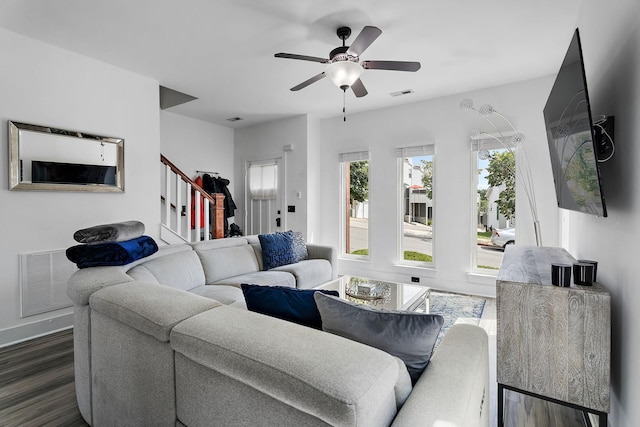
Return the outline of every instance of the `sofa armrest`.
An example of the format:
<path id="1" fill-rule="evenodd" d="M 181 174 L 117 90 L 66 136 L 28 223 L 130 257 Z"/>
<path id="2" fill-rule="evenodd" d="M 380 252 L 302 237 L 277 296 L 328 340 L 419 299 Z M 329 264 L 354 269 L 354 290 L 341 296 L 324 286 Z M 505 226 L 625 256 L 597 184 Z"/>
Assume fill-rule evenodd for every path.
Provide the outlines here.
<path id="1" fill-rule="evenodd" d="M 332 273 L 331 280 L 335 280 L 337 277 L 337 254 L 336 250 L 333 246 L 329 246 L 314 244 L 306 243 L 308 254 L 310 259 L 324 259 L 328 260 L 331 265 Z"/>
<path id="2" fill-rule="evenodd" d="M 132 282 L 106 287 L 90 296 L 90 305 L 92 310 L 111 318 L 164 342 L 168 341 L 171 330 L 178 323 L 190 317 L 221 305 L 218 301 L 173 288 L 145 282 L 134 281 Z"/>
<path id="3" fill-rule="evenodd" d="M 89 299 L 92 294 L 106 287 L 127 282 L 134 281 L 131 277 L 126 274 L 126 269 L 122 267 L 105 266 L 101 267 L 95 267 L 78 270 L 72 274 L 68 281 L 67 288 L 67 294 L 72 301 L 77 305 L 85 305 L 89 304 Z"/>
<path id="4" fill-rule="evenodd" d="M 395 419 L 392 426 L 397 427 L 422 425 L 427 426 L 443 425 L 460 426 L 489 426 L 489 371 L 488 338 L 486 333 L 480 326 L 461 324 L 452 326 L 447 332 L 434 354 L 428 366 L 414 387 L 412 392 Z"/>

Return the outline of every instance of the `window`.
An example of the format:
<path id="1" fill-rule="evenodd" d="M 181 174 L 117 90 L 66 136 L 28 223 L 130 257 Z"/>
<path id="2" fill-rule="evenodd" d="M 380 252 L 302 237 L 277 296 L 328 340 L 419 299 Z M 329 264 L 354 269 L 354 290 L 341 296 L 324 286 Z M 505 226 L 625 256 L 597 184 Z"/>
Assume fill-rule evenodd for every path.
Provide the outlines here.
<path id="1" fill-rule="evenodd" d="M 269 200 L 276 199 L 277 191 L 277 163 L 270 163 L 268 164 L 251 164 L 248 171 L 249 177 L 248 183 L 251 200 Z"/>
<path id="2" fill-rule="evenodd" d="M 497 272 L 502 262 L 504 246 L 515 242 L 516 182 L 514 149 L 508 150 L 498 141 L 494 139 L 479 139 L 472 141 L 472 158 L 474 182 L 474 189 L 473 193 L 475 198 L 472 228 L 473 232 L 474 250 L 472 256 L 474 269 L 481 269 L 486 272 Z M 492 241 L 492 233 L 495 229 L 499 236 L 495 245 Z"/>
<path id="3" fill-rule="evenodd" d="M 277 231 L 282 226 L 286 227 L 286 224 L 281 224 L 282 196 L 282 189 L 280 185 L 283 172 L 281 158 L 276 158 L 246 162 L 245 180 L 246 196 L 245 201 L 246 205 L 245 228 L 247 235 L 266 233 Z"/>
<path id="4" fill-rule="evenodd" d="M 433 245 L 434 239 L 433 226 L 434 198 L 433 189 L 435 150 L 433 144 L 413 147 L 401 148 L 397 150 L 399 170 L 399 225 L 399 233 L 400 249 L 398 257 L 401 263 L 424 263 L 433 264 Z"/>
<path id="5" fill-rule="evenodd" d="M 342 254 L 364 257 L 368 257 L 369 251 L 369 152 L 356 152 L 354 153 L 344 153 L 340 155 L 342 189 L 341 193 L 342 231 Z"/>

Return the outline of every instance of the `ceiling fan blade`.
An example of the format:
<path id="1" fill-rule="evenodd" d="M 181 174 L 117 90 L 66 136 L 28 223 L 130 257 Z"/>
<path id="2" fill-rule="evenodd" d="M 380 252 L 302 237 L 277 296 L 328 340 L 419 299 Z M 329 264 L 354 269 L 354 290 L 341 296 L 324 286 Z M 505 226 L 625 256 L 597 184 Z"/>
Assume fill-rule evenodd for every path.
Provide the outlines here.
<path id="1" fill-rule="evenodd" d="M 290 89 L 292 91 L 297 91 L 304 88 L 317 81 L 325 77 L 325 73 L 323 72 L 319 74 L 318 74 Z"/>
<path id="2" fill-rule="evenodd" d="M 357 79 L 351 86 L 351 90 L 352 89 L 356 97 L 361 97 L 365 96 L 369 93 L 368 92 L 362 82 L 361 79 Z"/>
<path id="3" fill-rule="evenodd" d="M 276 53 L 274 56 L 278 58 L 282 58 L 311 61 L 322 63 L 328 63 L 329 61 L 328 59 L 319 57 L 310 56 L 294 54 L 286 53 Z"/>
<path id="4" fill-rule="evenodd" d="M 365 69 L 391 70 L 398 71 L 406 71 L 413 72 L 417 71 L 421 68 L 421 64 L 419 62 L 397 61 L 363 61 L 359 64 Z"/>
<path id="5" fill-rule="evenodd" d="M 378 37 L 382 32 L 379 28 L 372 26 L 365 26 L 348 49 L 347 53 L 356 56 L 360 56 Z"/>

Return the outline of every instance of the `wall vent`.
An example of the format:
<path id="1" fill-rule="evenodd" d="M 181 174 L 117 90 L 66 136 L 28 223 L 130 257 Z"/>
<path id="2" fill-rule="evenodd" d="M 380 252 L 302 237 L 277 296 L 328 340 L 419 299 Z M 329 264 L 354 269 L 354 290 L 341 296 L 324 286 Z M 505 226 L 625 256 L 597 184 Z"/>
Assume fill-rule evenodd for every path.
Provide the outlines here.
<path id="1" fill-rule="evenodd" d="M 72 302 L 66 294 L 67 283 L 69 278 L 77 269 L 76 265 L 66 258 L 66 252 L 64 249 L 51 251 L 19 254 L 20 266 L 21 310 L 21 318 L 72 306 Z"/>
<path id="2" fill-rule="evenodd" d="M 404 90 L 390 93 L 391 96 L 394 97 L 406 95 L 414 93 L 415 92 L 411 89 L 406 89 L 408 90 Z"/>

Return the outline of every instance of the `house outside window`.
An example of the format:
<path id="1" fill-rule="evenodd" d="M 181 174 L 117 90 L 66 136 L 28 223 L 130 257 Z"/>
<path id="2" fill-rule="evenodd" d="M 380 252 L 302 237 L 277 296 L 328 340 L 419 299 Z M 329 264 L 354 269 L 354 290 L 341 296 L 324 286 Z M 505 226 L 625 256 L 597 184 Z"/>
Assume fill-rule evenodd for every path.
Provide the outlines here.
<path id="1" fill-rule="evenodd" d="M 399 248 L 398 255 L 399 263 L 403 264 L 432 266 L 434 262 L 434 217 L 434 193 L 433 189 L 435 156 L 435 148 L 433 144 L 413 147 L 399 148 L 397 152 L 399 171 L 399 197 L 398 201 L 399 215 Z"/>
<path id="2" fill-rule="evenodd" d="M 339 155 L 341 171 L 341 255 L 351 257 L 369 258 L 369 252 L 369 166 L 369 151 L 345 153 Z"/>
<path id="3" fill-rule="evenodd" d="M 491 238 L 492 232 L 495 228 L 499 230 L 515 228 L 515 159 L 512 152 L 507 151 L 500 142 L 493 139 L 478 139 L 472 141 L 472 192 L 477 203 L 473 203 L 472 224 L 472 270 L 479 270 L 486 274 L 496 274 L 502 262 L 504 247 L 492 245 Z"/>

